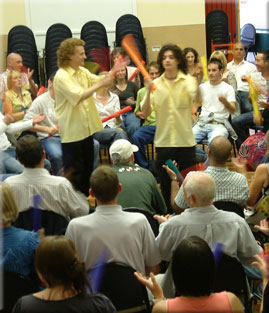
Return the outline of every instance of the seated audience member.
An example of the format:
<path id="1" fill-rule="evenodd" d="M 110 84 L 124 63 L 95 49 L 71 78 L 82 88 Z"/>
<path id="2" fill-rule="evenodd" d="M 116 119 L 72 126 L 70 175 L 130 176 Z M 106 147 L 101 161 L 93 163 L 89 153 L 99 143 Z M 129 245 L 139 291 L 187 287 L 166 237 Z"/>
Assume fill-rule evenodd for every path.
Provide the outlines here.
<path id="1" fill-rule="evenodd" d="M 127 66 L 127 69 L 128 81 L 131 77 L 132 79 L 131 81 L 135 83 L 138 89 L 140 88 L 141 84 L 139 72 L 138 74 L 134 76 L 134 74 L 137 70 L 137 68 L 133 66 Z M 122 47 L 117 47 L 113 49 L 113 50 L 110 55 L 111 63 L 112 68 L 118 58 L 121 54 L 124 57 L 130 58 L 129 57 L 126 52 Z"/>
<path id="2" fill-rule="evenodd" d="M 249 197 L 247 201 L 247 205 L 251 206 L 255 206 L 255 205 L 261 197 L 264 191 L 266 191 L 269 187 L 269 163 L 265 163 L 258 165 L 258 166 L 255 171 L 253 179 L 251 180 L 250 187 L 249 186 L 250 193 Z M 244 161 L 236 159 L 232 159 L 234 165 L 236 170 L 240 173 L 246 176 L 246 164 Z M 267 147 L 269 146 L 269 132 L 267 132 L 265 139 Z"/>
<path id="3" fill-rule="evenodd" d="M 64 177 L 50 175 L 48 171 L 44 167 L 45 151 L 44 151 L 40 142 L 35 136 L 27 135 L 18 140 L 16 148 L 17 158 L 24 167 L 23 173 L 6 179 L 6 183 L 9 184 L 13 191 L 19 207 L 19 212 L 27 211 L 32 205 L 34 195 L 41 195 L 41 200 L 38 209 L 52 211 L 64 217 L 68 220 L 74 217 L 85 215 L 89 213 L 89 204 L 87 198 L 82 193 L 74 190 L 71 183 Z"/>
<path id="4" fill-rule="evenodd" d="M 135 161 L 141 166 L 145 168 L 149 167 L 148 161 L 146 155 L 145 148 L 145 144 L 153 143 L 154 137 L 156 130 L 156 122 L 155 111 L 153 110 L 150 115 L 146 119 L 143 115 L 141 111 L 141 104 L 147 92 L 147 88 L 144 87 L 138 90 L 137 97 L 135 112 L 136 116 L 141 119 L 143 123 L 142 127 L 138 128 L 131 138 L 131 140 L 134 144 L 138 146 L 139 150 L 135 154 Z M 153 80 L 159 76 L 159 66 L 157 62 L 151 62 L 148 66 L 148 71 L 151 79 Z"/>
<path id="5" fill-rule="evenodd" d="M 94 100 L 101 120 L 106 117 L 120 110 L 120 104 L 119 97 L 115 94 L 109 91 L 109 87 L 103 87 L 93 94 Z M 122 121 L 120 115 L 117 116 L 103 123 L 104 129 L 93 134 L 93 138 L 98 141 L 102 145 L 111 145 L 115 140 L 120 139 L 128 139 L 126 133 L 121 129 L 120 129 Z"/>
<path id="6" fill-rule="evenodd" d="M 190 47 L 186 47 L 183 51 L 185 57 L 187 61 L 187 73 L 190 74 L 190 75 L 198 78 L 199 76 L 199 83 L 202 79 L 203 73 L 202 71 L 202 68 L 199 62 L 199 58 L 198 53 L 195 49 Z"/>
<path id="7" fill-rule="evenodd" d="M 34 71 L 29 69 L 27 73 L 22 72 L 23 63 L 21 55 L 17 53 L 10 53 L 7 57 L 7 67 L 6 71 L 0 74 L 0 95 L 1 99 L 4 95 L 4 94 L 8 89 L 7 81 L 7 77 L 10 71 L 17 71 L 21 73 L 22 81 L 22 85 L 25 90 L 31 91 L 31 94 L 36 95 L 38 90 L 37 86 L 33 80 L 32 76 Z"/>
<path id="8" fill-rule="evenodd" d="M 113 164 L 113 168 L 117 173 L 122 189 L 117 198 L 119 203 L 123 208 L 134 207 L 142 209 L 152 214 L 167 214 L 167 208 L 165 202 L 154 177 L 148 170 L 141 167 L 134 163 L 134 152 L 138 150 L 137 146 L 131 144 L 129 141 L 122 139 L 114 142 L 111 146 L 109 151 Z"/>
<path id="9" fill-rule="evenodd" d="M 53 86 L 53 80 L 55 75 L 55 71 L 50 77 L 48 81 L 48 91 L 37 97 L 33 102 L 31 106 L 24 117 L 24 120 L 29 120 L 33 116 L 37 114 L 42 114 L 46 117 L 40 124 L 36 126 L 31 130 L 37 132 L 37 136 L 46 152 L 49 157 L 51 163 L 52 169 L 52 173 L 55 175 L 60 175 L 62 167 L 62 156 L 61 141 L 58 132 L 58 126 L 55 113 L 55 98 Z"/>
<path id="10" fill-rule="evenodd" d="M 127 70 L 124 66 L 123 68 L 119 70 L 116 74 L 115 78 L 114 85 L 111 89 L 112 92 L 118 95 L 120 102 L 120 108 L 122 109 L 126 107 L 131 105 L 135 109 L 137 94 L 137 88 L 135 84 L 127 79 Z M 127 133 L 130 138 L 134 133 L 140 126 L 140 119 L 137 118 L 133 111 L 129 111 L 122 115 L 122 127 Z"/>
<path id="11" fill-rule="evenodd" d="M 62 153 L 61 140 L 59 134 L 59 129 L 56 117 L 55 110 L 55 96 L 53 84 L 53 81 L 56 73 L 54 71 L 51 75 L 48 81 L 48 91 L 45 93 L 37 97 L 33 102 L 30 108 L 25 115 L 24 120 L 28 120 L 32 118 L 33 115 L 42 113 L 41 114 L 45 115 L 45 119 L 38 125 L 30 130 L 37 132 L 37 136 L 46 152 L 48 156 L 51 163 L 52 170 L 52 174 L 57 175 L 62 175 Z M 100 146 L 98 142 L 94 140 L 94 168 L 97 168 L 98 164 L 99 148 Z"/>
<path id="12" fill-rule="evenodd" d="M 252 75 L 253 73 L 257 73 L 257 69 L 255 65 L 245 60 L 244 61 L 245 52 L 244 45 L 238 41 L 233 47 L 233 60 L 227 64 L 227 69 L 235 74 L 235 76 L 237 83 L 237 92 L 236 99 L 239 104 L 241 114 L 252 111 L 253 109 L 251 104 L 249 100 L 249 87 L 248 83 L 244 80 L 242 80 L 242 77 Z"/>
<path id="13" fill-rule="evenodd" d="M 172 276 L 176 291 L 176 297 L 171 299 L 165 299 L 161 287 L 156 280 L 153 274 L 151 274 L 152 282 L 143 277 L 140 273 L 135 273 L 138 280 L 146 286 L 153 294 L 156 301 L 152 313 L 184 313 L 188 312 L 193 313 L 197 312 L 202 313 L 215 312 L 213 313 L 222 312 L 230 312 L 243 313 L 244 309 L 239 299 L 233 293 L 224 291 L 217 293 L 213 293 L 215 273 L 215 262 L 213 254 L 208 245 L 202 238 L 192 236 L 182 240 L 175 250 L 172 257 Z"/>
<path id="14" fill-rule="evenodd" d="M 160 232 L 156 240 L 161 254 L 162 260 L 169 261 L 171 260 L 173 252 L 181 241 L 190 236 L 198 236 L 206 241 L 212 250 L 217 242 L 222 243 L 224 248 L 224 253 L 232 257 L 236 258 L 247 267 L 254 261 L 253 256 L 262 252 L 262 248 L 257 244 L 253 235 L 246 221 L 235 213 L 222 211 L 215 208 L 212 203 L 216 195 L 216 187 L 213 178 L 207 174 L 202 172 L 195 172 L 187 176 L 183 183 L 183 188 L 185 199 L 190 208 L 185 210 L 182 214 L 167 219 L 162 216 L 156 216 L 161 223 L 160 228 Z M 173 297 L 174 293 L 171 272 L 171 265 L 169 265 L 162 282 L 163 291 L 166 297 Z"/>
<path id="15" fill-rule="evenodd" d="M 258 72 L 251 73 L 251 78 L 253 82 L 259 93 L 257 101 L 259 109 L 261 114 L 266 114 L 265 119 L 267 125 L 265 126 L 267 130 L 268 124 L 268 116 L 269 100 L 268 102 L 269 94 L 269 85 L 268 81 L 269 73 L 269 50 L 265 50 L 257 54 L 255 62 Z M 232 122 L 233 127 L 238 137 L 236 143 L 238 150 L 241 145 L 249 136 L 249 128 L 256 127 L 254 126 L 261 123 L 255 119 L 255 115 L 253 114 L 253 110 L 249 110 L 243 114 L 241 114 L 233 119 Z"/>
<path id="16" fill-rule="evenodd" d="M 2 264 L 5 271 L 18 273 L 36 282 L 37 284 L 37 277 L 34 265 L 34 259 L 35 251 L 40 241 L 37 233 L 14 227 L 10 225 L 17 219 L 19 214 L 17 204 L 12 189 L 6 184 L 1 183 L 0 186 L 2 215 L 3 231 L 3 247 Z"/>
<path id="17" fill-rule="evenodd" d="M 73 242 L 64 236 L 48 236 L 43 239 L 36 250 L 35 261 L 35 265 L 39 276 L 45 288 L 45 289 L 39 292 L 29 295 L 23 297 L 18 300 L 13 309 L 13 313 L 20 313 L 24 312 L 33 313 L 40 312 L 47 313 L 51 312 L 66 313 L 90 313 L 88 312 L 97 313 L 101 312 L 106 313 L 115 313 L 116 311 L 110 300 L 105 296 L 101 294 L 93 294 L 89 292 L 91 288 L 84 265 L 78 256 Z"/>
<path id="18" fill-rule="evenodd" d="M 232 146 L 229 140 L 222 136 L 216 136 L 211 142 L 208 149 L 209 166 L 206 168 L 205 173 L 209 174 L 214 180 L 216 187 L 216 194 L 214 201 L 234 202 L 235 203 L 242 207 L 242 217 L 243 215 L 243 209 L 249 197 L 249 191 L 248 182 L 245 176 L 239 173 L 230 171 L 227 164 L 232 152 Z M 177 181 L 173 179 L 176 178 L 176 174 L 165 166 L 171 179 L 171 190 L 173 191 L 171 194 L 171 203 L 176 213 L 179 213 L 189 207 L 184 197 L 183 187 L 181 184 L 180 190 Z M 194 172 L 190 172 L 189 175 Z"/>
<path id="19" fill-rule="evenodd" d="M 14 119 L 11 115 L 7 114 L 4 116 L 0 111 L 0 170 L 1 176 L 0 180 L 3 180 L 11 174 L 17 174 L 22 173 L 23 169 L 23 165 L 19 163 L 16 159 L 16 152 L 15 147 L 11 145 L 5 133 L 11 134 L 28 129 L 32 127 L 37 123 L 41 122 L 45 117 L 41 115 L 36 115 L 30 120 L 24 122 L 20 122 L 14 123 Z"/>
<path id="20" fill-rule="evenodd" d="M 15 121 L 22 121 L 24 117 L 32 102 L 31 94 L 26 90 L 22 88 L 21 72 L 16 71 L 11 71 L 8 75 L 7 79 L 8 89 L 5 94 L 5 97 L 3 105 L 3 111 L 7 114 L 11 114 Z M 18 138 L 22 133 L 15 133 L 15 138 Z"/>
<path id="21" fill-rule="evenodd" d="M 74 219 L 69 223 L 66 233 L 67 237 L 74 241 L 77 250 L 79 255 L 85 264 L 86 270 L 88 270 L 95 266 L 101 254 L 107 252 L 107 262 L 119 262 L 127 264 L 136 270 L 144 274 L 153 271 L 157 272 L 157 266 L 160 262 L 160 257 L 153 232 L 144 214 L 124 212 L 121 206 L 117 204 L 117 195 L 122 191 L 122 186 L 119 182 L 117 174 L 111 167 L 103 166 L 98 168 L 92 173 L 90 181 L 91 188 L 90 191 L 91 196 L 95 197 L 97 202 L 96 211 L 88 216 Z"/>
<path id="22" fill-rule="evenodd" d="M 222 81 L 223 67 L 220 60 L 212 58 L 208 63 L 208 75 L 209 81 L 199 85 L 199 95 L 197 98 L 197 102 L 202 102 L 202 109 L 198 119 L 193 128 L 193 132 L 197 143 L 201 143 L 203 139 L 207 139 L 209 144 L 214 137 L 219 136 L 228 137 L 229 132 L 231 136 L 237 138 L 228 120 L 229 119 L 229 115 L 235 113 L 235 95 L 233 87 Z"/>

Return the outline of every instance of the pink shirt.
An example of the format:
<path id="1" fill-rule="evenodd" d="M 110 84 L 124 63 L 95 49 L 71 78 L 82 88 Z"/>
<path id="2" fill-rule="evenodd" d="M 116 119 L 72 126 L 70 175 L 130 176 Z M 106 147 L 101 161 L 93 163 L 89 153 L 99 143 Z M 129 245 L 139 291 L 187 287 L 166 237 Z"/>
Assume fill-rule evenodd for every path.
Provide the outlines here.
<path id="1" fill-rule="evenodd" d="M 218 293 L 214 293 L 207 297 L 195 298 L 191 298 L 177 297 L 173 299 L 167 299 L 167 313 L 193 313 L 197 312 L 201 313 L 205 312 L 206 313 L 226 313 L 233 312 L 228 296 L 226 291 Z"/>

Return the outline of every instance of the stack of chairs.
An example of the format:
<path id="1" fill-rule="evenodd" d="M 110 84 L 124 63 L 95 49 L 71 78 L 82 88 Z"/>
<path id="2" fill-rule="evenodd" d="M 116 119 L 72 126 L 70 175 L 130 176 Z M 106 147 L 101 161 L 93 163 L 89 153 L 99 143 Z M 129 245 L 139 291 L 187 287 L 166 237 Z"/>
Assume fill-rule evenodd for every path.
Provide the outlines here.
<path id="1" fill-rule="evenodd" d="M 85 49 L 86 59 L 85 66 L 92 72 L 96 73 L 97 69 L 100 72 L 105 71 L 109 71 L 110 69 L 109 48 L 106 29 L 103 24 L 97 21 L 89 21 L 82 26 L 80 38 L 85 41 Z M 100 67 L 98 69 L 97 63 Z"/>
<path id="2" fill-rule="evenodd" d="M 117 20 L 116 25 L 116 32 L 115 45 L 120 48 L 122 39 L 128 34 L 132 34 L 136 42 L 137 46 L 144 61 L 147 63 L 147 56 L 146 45 L 140 21 L 137 17 L 131 14 L 127 14 L 122 16 Z"/>
<path id="3" fill-rule="evenodd" d="M 241 42 L 244 46 L 245 50 L 245 59 L 247 59 L 248 52 L 252 52 L 255 58 L 256 54 L 255 48 L 256 34 L 256 29 L 253 24 L 248 23 L 243 26 L 241 30 L 240 37 Z"/>
<path id="4" fill-rule="evenodd" d="M 8 49 L 7 53 L 9 54 L 13 52 L 20 54 L 22 57 L 25 68 L 29 68 L 34 71 L 33 76 L 34 81 L 39 85 L 39 59 L 34 35 L 31 29 L 26 26 L 21 25 L 17 25 L 10 30 L 8 34 Z"/>
<path id="5" fill-rule="evenodd" d="M 72 33 L 69 27 L 64 24 L 58 23 L 51 25 L 48 29 L 46 33 L 45 47 L 44 52 L 44 63 L 45 81 L 46 85 L 48 80 L 48 79 L 52 73 L 58 69 L 57 62 L 57 51 L 62 41 L 68 38 L 72 38 Z"/>
<path id="6" fill-rule="evenodd" d="M 212 10 L 208 15 L 206 19 L 206 31 L 207 51 L 207 55 L 210 56 L 212 51 L 211 50 L 211 40 L 213 40 L 213 44 L 224 44 L 224 49 L 226 43 L 227 45 L 230 41 L 230 37 L 228 19 L 227 15 L 224 11 L 220 10 Z M 219 50 L 221 50 L 221 47 L 218 47 Z"/>

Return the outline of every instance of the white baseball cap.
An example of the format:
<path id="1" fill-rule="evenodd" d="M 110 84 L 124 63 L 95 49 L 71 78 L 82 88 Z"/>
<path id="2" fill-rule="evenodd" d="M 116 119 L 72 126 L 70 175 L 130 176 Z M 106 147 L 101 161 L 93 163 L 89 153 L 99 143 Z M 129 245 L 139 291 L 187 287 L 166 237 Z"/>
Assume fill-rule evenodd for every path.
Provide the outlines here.
<path id="1" fill-rule="evenodd" d="M 135 145 L 131 144 L 128 140 L 124 139 L 120 139 L 115 141 L 114 142 L 110 147 L 109 151 L 110 155 L 113 160 L 123 159 L 124 160 L 128 159 L 134 153 L 132 152 L 136 152 L 140 149 Z"/>

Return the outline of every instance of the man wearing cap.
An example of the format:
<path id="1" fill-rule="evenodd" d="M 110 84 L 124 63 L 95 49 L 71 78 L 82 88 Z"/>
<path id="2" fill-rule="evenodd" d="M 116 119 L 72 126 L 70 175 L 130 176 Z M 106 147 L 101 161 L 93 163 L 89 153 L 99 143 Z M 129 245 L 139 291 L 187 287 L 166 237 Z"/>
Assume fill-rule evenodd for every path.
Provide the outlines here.
<path id="1" fill-rule="evenodd" d="M 162 195 L 154 177 L 148 170 L 141 167 L 134 163 L 134 152 L 138 152 L 138 148 L 136 145 L 132 145 L 128 140 L 123 139 L 119 139 L 112 144 L 109 151 L 113 164 L 113 169 L 118 173 L 119 180 L 123 187 L 121 192 L 118 196 L 118 202 L 123 208 L 132 207 L 140 208 L 153 214 L 167 214 L 167 208 Z"/>

